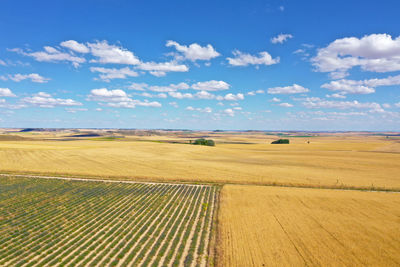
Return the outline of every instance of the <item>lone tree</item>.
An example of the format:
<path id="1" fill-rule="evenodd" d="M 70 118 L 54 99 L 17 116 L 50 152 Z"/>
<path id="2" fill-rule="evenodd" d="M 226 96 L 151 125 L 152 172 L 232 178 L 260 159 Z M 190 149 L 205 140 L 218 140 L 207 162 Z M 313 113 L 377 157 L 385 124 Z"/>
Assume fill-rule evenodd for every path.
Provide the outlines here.
<path id="1" fill-rule="evenodd" d="M 273 144 L 289 144 L 289 139 L 279 139 L 277 140 L 276 140 L 270 143 Z"/>
<path id="2" fill-rule="evenodd" d="M 193 144 L 196 145 L 214 146 L 215 146 L 215 142 L 212 140 L 207 140 L 203 138 L 198 139 L 194 140 Z"/>

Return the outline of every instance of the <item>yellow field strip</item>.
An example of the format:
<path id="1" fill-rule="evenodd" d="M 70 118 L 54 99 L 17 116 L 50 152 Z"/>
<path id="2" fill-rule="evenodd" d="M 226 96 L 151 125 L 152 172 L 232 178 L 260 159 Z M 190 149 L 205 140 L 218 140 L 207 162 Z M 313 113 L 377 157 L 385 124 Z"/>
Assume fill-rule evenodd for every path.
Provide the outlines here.
<path id="1" fill-rule="evenodd" d="M 254 186 L 225 185 L 221 191 L 221 197 L 218 222 L 217 266 L 354 266 L 400 266 L 400 199 L 398 195 L 379 192 L 347 191 Z"/>

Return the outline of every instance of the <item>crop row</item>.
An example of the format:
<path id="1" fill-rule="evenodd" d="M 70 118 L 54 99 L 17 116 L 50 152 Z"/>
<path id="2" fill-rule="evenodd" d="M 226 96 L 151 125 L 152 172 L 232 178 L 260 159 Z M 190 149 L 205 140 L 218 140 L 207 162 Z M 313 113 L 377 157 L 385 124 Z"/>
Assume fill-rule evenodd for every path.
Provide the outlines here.
<path id="1" fill-rule="evenodd" d="M 71 181 L 52 179 L 0 177 L 0 266 L 117 266 L 121 267 L 132 266 L 205 266 L 208 250 L 215 199 L 217 190 L 214 186 L 167 184 L 123 183 L 113 183 L 86 181 Z"/>

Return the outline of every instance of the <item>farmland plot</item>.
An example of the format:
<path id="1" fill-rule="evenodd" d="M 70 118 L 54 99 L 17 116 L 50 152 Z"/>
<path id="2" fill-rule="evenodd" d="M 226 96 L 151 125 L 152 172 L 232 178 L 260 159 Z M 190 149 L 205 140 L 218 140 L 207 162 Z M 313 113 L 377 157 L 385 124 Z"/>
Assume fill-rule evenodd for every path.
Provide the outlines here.
<path id="1" fill-rule="evenodd" d="M 96 182 L 90 181 L 73 181 L 50 179 L 0 177 L 0 266 L 203 266 L 207 265 L 210 233 L 217 188 L 212 186 L 194 185 Z"/>
<path id="2" fill-rule="evenodd" d="M 221 191 L 218 231 L 219 235 L 219 242 L 217 248 L 218 266 L 349 266 L 400 266 L 400 193 L 347 191 L 343 190 L 308 189 L 256 186 L 225 185 Z"/>

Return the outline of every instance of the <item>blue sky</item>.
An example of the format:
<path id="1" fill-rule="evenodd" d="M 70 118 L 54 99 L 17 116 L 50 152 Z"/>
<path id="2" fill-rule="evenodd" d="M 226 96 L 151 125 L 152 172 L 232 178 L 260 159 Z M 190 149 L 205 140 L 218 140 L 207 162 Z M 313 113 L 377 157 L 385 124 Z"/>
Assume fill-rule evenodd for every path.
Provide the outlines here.
<path id="1" fill-rule="evenodd" d="M 400 8 L 398 1 L 324 1 L 122 1 L 115 0 L 77 1 L 33 1 L 3 0 L 0 6 L 0 127 L 153 128 L 291 130 L 393 130 L 400 131 L 400 22 L 397 12 Z"/>

